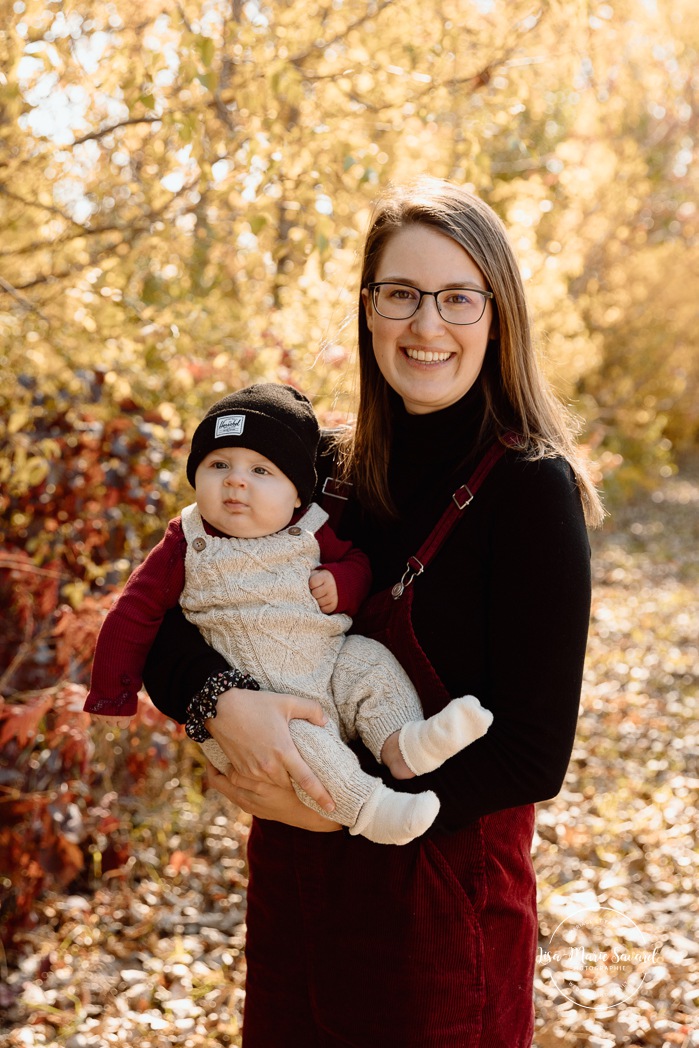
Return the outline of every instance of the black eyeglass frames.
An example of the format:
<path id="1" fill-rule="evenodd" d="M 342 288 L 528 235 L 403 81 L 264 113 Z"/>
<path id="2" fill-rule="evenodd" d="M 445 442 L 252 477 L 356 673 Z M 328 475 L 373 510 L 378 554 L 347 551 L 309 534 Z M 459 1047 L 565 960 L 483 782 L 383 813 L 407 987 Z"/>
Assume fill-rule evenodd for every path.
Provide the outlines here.
<path id="1" fill-rule="evenodd" d="M 379 315 L 387 319 L 404 320 L 411 318 L 419 310 L 422 300 L 426 295 L 434 298 L 438 312 L 444 321 L 451 324 L 466 325 L 477 323 L 483 315 L 488 299 L 495 299 L 492 292 L 466 286 L 441 289 L 437 291 L 425 291 L 411 285 L 385 281 L 368 283 L 374 308 Z"/>

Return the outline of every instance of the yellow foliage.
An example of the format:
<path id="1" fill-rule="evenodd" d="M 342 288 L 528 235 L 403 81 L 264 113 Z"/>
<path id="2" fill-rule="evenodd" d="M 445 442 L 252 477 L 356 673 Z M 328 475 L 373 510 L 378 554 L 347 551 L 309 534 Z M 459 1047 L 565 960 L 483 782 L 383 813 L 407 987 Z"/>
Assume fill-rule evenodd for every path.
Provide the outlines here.
<path id="1" fill-rule="evenodd" d="M 692 84 L 699 42 L 699 21 L 690 0 L 657 9 L 627 0 L 593 9 L 579 0 L 562 0 L 533 9 L 527 0 L 494 5 L 470 0 L 396 0 L 368 5 L 359 1 L 220 5 L 211 0 L 52 4 L 0 0 L 0 145 L 4 162 L 0 170 L 0 405 L 19 434 L 46 402 L 60 411 L 80 402 L 100 421 L 130 409 L 156 413 L 166 403 L 171 424 L 188 430 L 201 408 L 226 388 L 267 376 L 297 381 L 325 408 L 351 390 L 351 317 L 356 304 L 357 254 L 373 197 L 386 182 L 425 172 L 470 183 L 500 211 L 511 229 L 528 284 L 545 362 L 560 389 L 586 412 L 602 454 L 656 446 L 658 430 L 686 443 L 697 439 L 697 370 L 694 359 L 697 188 Z M 48 452 L 28 453 L 21 463 L 3 449 L 0 470 L 6 478 L 10 460 L 22 485 L 40 478 Z"/>

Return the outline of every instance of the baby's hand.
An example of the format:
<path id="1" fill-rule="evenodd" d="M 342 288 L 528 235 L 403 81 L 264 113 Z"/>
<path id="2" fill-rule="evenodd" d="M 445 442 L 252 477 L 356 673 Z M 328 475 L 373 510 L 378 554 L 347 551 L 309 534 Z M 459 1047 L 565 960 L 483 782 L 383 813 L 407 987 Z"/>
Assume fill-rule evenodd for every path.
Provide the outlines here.
<path id="1" fill-rule="evenodd" d="M 326 569 L 318 569 L 311 572 L 309 583 L 310 590 L 321 611 L 326 614 L 334 613 L 338 605 L 338 595 L 336 582 L 331 572 Z"/>

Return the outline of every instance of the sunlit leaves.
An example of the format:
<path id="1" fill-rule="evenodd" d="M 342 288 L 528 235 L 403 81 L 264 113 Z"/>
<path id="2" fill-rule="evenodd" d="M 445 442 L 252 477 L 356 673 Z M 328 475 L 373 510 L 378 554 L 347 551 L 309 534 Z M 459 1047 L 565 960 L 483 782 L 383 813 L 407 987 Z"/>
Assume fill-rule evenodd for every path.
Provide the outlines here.
<path id="1" fill-rule="evenodd" d="M 100 396 L 90 399 L 101 422 L 131 404 L 145 413 L 171 401 L 187 424 L 222 389 L 263 376 L 290 378 L 309 390 L 322 410 L 333 406 L 339 389 L 348 408 L 349 318 L 356 302 L 356 255 L 374 194 L 388 181 L 424 172 L 472 183 L 507 220 L 525 273 L 544 356 L 556 383 L 586 414 L 599 463 L 622 463 L 630 479 L 668 464 L 672 441 L 690 443 L 696 435 L 693 280 L 697 248 L 694 80 L 698 27 L 687 2 L 682 29 L 670 11 L 563 0 L 539 6 L 452 0 L 260 4 L 206 0 L 50 4 L 0 0 L 2 166 L 0 170 L 0 361 L 7 404 L 39 411 L 44 404 L 25 378 L 41 379 L 41 397 L 78 404 L 86 392 L 81 374 L 100 374 Z"/>

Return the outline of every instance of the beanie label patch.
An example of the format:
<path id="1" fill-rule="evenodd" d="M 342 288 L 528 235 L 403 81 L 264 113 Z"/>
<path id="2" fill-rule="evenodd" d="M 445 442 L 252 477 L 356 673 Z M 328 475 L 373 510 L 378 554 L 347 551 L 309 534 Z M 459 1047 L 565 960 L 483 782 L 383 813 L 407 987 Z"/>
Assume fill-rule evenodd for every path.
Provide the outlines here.
<path id="1" fill-rule="evenodd" d="M 233 436 L 239 436 L 243 433 L 246 415 L 229 415 L 217 418 L 215 427 L 214 440 L 220 437 Z"/>

